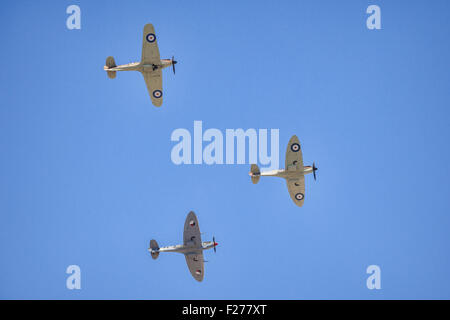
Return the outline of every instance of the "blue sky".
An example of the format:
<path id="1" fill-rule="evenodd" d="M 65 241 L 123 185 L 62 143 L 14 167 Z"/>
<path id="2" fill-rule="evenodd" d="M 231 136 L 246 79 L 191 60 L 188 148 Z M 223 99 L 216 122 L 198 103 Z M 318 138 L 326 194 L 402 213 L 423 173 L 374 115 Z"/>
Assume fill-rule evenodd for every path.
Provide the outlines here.
<path id="1" fill-rule="evenodd" d="M 136 1 L 118 2 L 102 1 L 9 1 L 2 3 L 0 30 L 2 41 L 1 60 L 0 156 L 0 299 L 13 299 L 438 299 L 450 299 L 449 201 L 450 71 L 449 57 L 450 5 L 447 1 L 171 1 Z M 283 179 L 268 178 L 253 186 L 248 175 L 249 165 L 174 165 L 170 158 L 172 132 L 179 127 L 193 131 L 194 120 L 202 120 L 204 129 L 280 129 L 280 165 L 284 166 L 284 153 L 289 138 L 295 133 L 302 142 L 305 166 L 315 161 L 319 169 L 317 182 L 307 176 L 305 205 L 300 209 L 291 202 Z M 142 76 L 137 73 L 119 73 L 115 80 L 108 79 L 103 69 L 106 56 L 113 55 L 119 65 L 140 60 L 143 25 L 150 22 L 155 25 L 162 59 L 174 55 L 179 62 L 175 77 L 170 70 L 164 70 L 164 107 L 152 107 Z M 198 284 L 190 275 L 181 254 L 166 254 L 153 261 L 146 250 L 152 237 L 162 245 L 181 243 L 184 218 L 191 209 L 197 213 L 205 241 L 215 235 L 219 245 L 217 254 L 206 250 L 205 280 Z M 81 6 L 81 30 L 66 29 L 66 8 L 73 3 Z M 67 266 L 74 264 L 81 266 L 81 290 L 66 290 Z M 381 7 L 382 30 L 368 30 L 366 8 L 372 3 Z M 381 290 L 366 289 L 366 268 L 373 263 L 381 268 Z"/>

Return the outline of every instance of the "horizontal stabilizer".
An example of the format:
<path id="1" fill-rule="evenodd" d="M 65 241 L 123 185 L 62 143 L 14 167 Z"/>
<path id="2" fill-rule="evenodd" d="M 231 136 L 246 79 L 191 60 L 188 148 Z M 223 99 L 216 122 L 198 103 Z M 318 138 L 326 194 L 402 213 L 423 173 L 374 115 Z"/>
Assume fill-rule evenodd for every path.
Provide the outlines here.
<path id="1" fill-rule="evenodd" d="M 108 56 L 110 57 L 107 57 L 106 62 L 106 66 L 109 68 L 113 68 L 117 66 L 113 57 L 112 56 Z"/>
<path id="2" fill-rule="evenodd" d="M 107 74 L 110 79 L 112 79 L 116 78 L 116 71 L 107 71 Z"/>
<path id="3" fill-rule="evenodd" d="M 108 71 L 108 69 L 113 68 L 117 66 L 115 62 L 113 57 L 111 56 L 109 56 L 106 60 L 106 64 L 104 68 L 107 72 L 108 77 L 111 79 L 117 78 L 116 77 L 116 71 Z"/>
<path id="4" fill-rule="evenodd" d="M 153 259 L 157 259 L 159 255 L 159 249 L 158 242 L 157 244 L 156 240 L 151 240 L 150 243 L 151 255 Z"/>
<path id="5" fill-rule="evenodd" d="M 261 173 L 259 168 L 256 164 L 252 164 L 251 166 L 251 170 L 250 174 L 251 178 L 253 184 L 257 184 L 258 183 L 260 179 L 260 175 Z"/>

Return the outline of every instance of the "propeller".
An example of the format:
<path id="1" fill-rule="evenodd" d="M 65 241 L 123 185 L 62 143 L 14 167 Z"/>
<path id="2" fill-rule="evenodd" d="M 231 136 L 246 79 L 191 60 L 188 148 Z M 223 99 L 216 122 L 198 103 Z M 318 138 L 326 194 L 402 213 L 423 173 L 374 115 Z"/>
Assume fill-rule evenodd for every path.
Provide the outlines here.
<path id="1" fill-rule="evenodd" d="M 217 243 L 215 242 L 215 238 L 213 235 L 213 241 L 214 247 L 213 247 L 215 254 L 216 252 L 216 247 Z"/>
<path id="2" fill-rule="evenodd" d="M 175 73 L 175 64 L 177 64 L 177 62 L 178 61 L 174 60 L 174 56 L 172 56 L 172 61 L 171 59 L 173 70 L 174 75 Z"/>
<path id="3" fill-rule="evenodd" d="M 313 172 L 314 180 L 316 180 L 316 172 L 318 169 L 319 168 L 315 167 L 315 163 L 313 161 Z"/>

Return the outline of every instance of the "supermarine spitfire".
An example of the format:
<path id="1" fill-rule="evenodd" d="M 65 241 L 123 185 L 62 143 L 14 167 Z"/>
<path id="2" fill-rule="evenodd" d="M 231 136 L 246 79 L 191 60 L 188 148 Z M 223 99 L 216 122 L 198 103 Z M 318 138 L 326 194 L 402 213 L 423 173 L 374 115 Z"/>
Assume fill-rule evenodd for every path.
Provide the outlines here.
<path id="1" fill-rule="evenodd" d="M 251 164 L 251 171 L 249 174 L 254 185 L 258 182 L 261 176 L 267 176 L 280 177 L 286 179 L 288 190 L 291 197 L 295 204 L 300 207 L 303 205 L 305 192 L 305 180 L 304 176 L 313 172 L 314 180 L 316 180 L 316 173 L 317 169 L 313 162 L 313 166 L 303 166 L 303 160 L 300 142 L 298 138 L 294 134 L 289 141 L 286 153 L 285 165 L 285 169 L 262 172 L 256 164 Z"/>
<path id="2" fill-rule="evenodd" d="M 142 73 L 153 104 L 159 108 L 162 104 L 163 100 L 162 81 L 162 69 L 172 66 L 175 75 L 175 64 L 178 62 L 173 59 L 160 59 L 160 55 L 154 28 L 152 24 L 148 24 L 144 26 L 143 37 L 142 57 L 140 62 L 136 62 L 124 65 L 117 66 L 113 57 L 111 56 L 106 59 L 106 64 L 103 69 L 107 72 L 108 77 L 112 79 L 116 77 L 116 71 L 138 71 Z"/>
<path id="3" fill-rule="evenodd" d="M 141 61 L 117 66 L 113 57 L 109 56 L 106 60 L 106 64 L 103 69 L 107 72 L 108 77 L 112 79 L 116 78 L 117 71 L 138 71 L 142 73 L 153 105 L 160 107 L 163 102 L 162 79 L 162 70 L 167 67 L 171 66 L 175 75 L 175 65 L 178 62 L 173 59 L 161 59 L 157 42 L 157 38 L 152 24 L 144 25 L 143 36 L 142 54 Z M 183 244 L 179 245 L 160 247 L 155 240 L 151 240 L 148 250 L 153 259 L 158 259 L 160 252 L 176 252 L 184 254 L 189 271 L 195 280 L 201 282 L 204 277 L 204 261 L 203 250 L 213 249 L 215 253 L 217 244 L 214 237 L 212 241 L 202 242 L 198 221 L 195 213 L 191 211 L 187 216 L 184 225 L 183 240 Z M 285 169 L 262 172 L 256 164 L 252 164 L 250 174 L 253 184 L 257 184 L 262 176 L 269 176 L 280 177 L 286 179 L 288 190 L 291 197 L 295 204 L 300 207 L 304 205 L 305 189 L 305 175 L 312 173 L 316 181 L 316 169 L 314 162 L 312 166 L 304 166 L 300 142 L 298 138 L 294 134 L 289 141 L 286 153 L 285 165 Z"/>
<path id="4" fill-rule="evenodd" d="M 187 216 L 184 227 L 183 240 L 183 245 L 179 245 L 163 247 L 159 247 L 157 242 L 154 240 L 150 240 L 150 248 L 148 249 L 153 259 L 157 259 L 161 252 L 173 252 L 184 253 L 186 261 L 191 274 L 197 281 L 202 282 L 204 275 L 204 262 L 203 251 L 209 249 L 213 248 L 215 253 L 217 244 L 213 236 L 213 241 L 201 242 L 201 235 L 197 218 L 194 212 L 191 211 Z"/>

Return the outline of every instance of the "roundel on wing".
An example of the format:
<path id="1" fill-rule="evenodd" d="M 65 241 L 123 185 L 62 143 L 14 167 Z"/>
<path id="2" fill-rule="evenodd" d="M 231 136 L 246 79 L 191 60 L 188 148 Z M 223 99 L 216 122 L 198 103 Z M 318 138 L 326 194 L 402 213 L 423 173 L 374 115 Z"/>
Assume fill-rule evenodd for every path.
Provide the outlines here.
<path id="1" fill-rule="evenodd" d="M 299 201 L 303 200 L 304 196 L 302 193 L 298 193 L 295 195 L 295 199 Z"/>
<path id="2" fill-rule="evenodd" d="M 156 38 L 155 34 L 151 33 L 150 33 L 146 35 L 146 39 L 149 43 L 153 43 L 156 39 Z"/>
<path id="3" fill-rule="evenodd" d="M 154 92 L 152 93 L 155 98 L 161 98 L 162 94 L 162 91 L 160 90 L 154 90 L 156 91 L 152 91 Z"/>
<path id="4" fill-rule="evenodd" d="M 298 152 L 300 149 L 300 145 L 297 143 L 293 143 L 291 146 L 291 150 L 294 152 Z"/>
<path id="5" fill-rule="evenodd" d="M 195 225 L 195 221 L 193 220 L 192 219 L 189 223 L 191 227 L 194 227 Z"/>
<path id="6" fill-rule="evenodd" d="M 196 274 L 199 275 L 201 275 L 201 270 L 196 270 Z"/>

